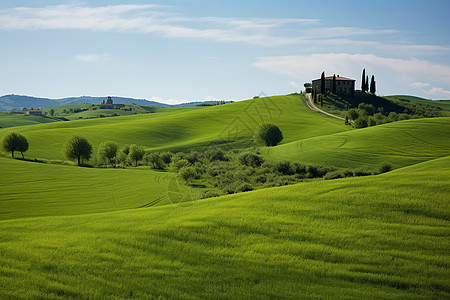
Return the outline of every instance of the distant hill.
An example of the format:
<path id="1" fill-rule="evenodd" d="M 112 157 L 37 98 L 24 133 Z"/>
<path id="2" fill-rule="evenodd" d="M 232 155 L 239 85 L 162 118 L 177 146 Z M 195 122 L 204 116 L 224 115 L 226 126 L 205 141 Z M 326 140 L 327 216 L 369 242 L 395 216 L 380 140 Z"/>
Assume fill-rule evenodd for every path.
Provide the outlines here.
<path id="1" fill-rule="evenodd" d="M 55 106 L 75 104 L 100 104 L 102 101 L 107 99 L 107 97 L 95 97 L 85 96 L 56 99 L 42 98 L 20 95 L 13 95 L 0 96 L 0 111 L 6 112 L 13 110 L 20 110 L 25 107 L 28 108 L 45 108 Z M 121 104 L 134 104 L 147 106 L 166 107 L 188 107 L 195 106 L 206 103 L 207 104 L 213 105 L 218 103 L 218 101 L 194 102 L 172 105 L 143 99 L 139 99 L 120 97 L 116 97 L 112 97 L 114 103 Z"/>

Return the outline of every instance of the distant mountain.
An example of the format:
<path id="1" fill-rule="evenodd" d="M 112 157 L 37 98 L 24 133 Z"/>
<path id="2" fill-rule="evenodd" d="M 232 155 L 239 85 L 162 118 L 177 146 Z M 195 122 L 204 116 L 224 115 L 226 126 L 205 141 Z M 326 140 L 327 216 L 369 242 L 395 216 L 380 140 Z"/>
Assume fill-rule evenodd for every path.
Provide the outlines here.
<path id="1" fill-rule="evenodd" d="M 107 97 L 92 97 L 88 96 L 74 97 L 58 99 L 40 98 L 28 96 L 16 95 L 6 95 L 1 97 L 0 98 L 0 111 L 20 110 L 25 107 L 28 108 L 43 108 L 62 105 L 77 104 L 98 104 L 102 103 L 102 101 L 107 99 Z M 138 99 L 119 97 L 112 97 L 114 103 L 144 105 L 162 107 L 170 107 L 171 105 L 166 104 L 153 101 L 149 101 L 144 99 Z"/>
<path id="2" fill-rule="evenodd" d="M 59 99 L 39 98 L 30 96 L 16 95 L 15 94 L 2 96 L 0 98 L 0 111 L 6 112 L 13 110 L 20 110 L 25 107 L 29 109 L 45 108 L 55 106 L 75 104 L 99 104 L 107 100 L 107 97 L 93 97 L 87 96 L 63 98 Z M 138 99 L 112 96 L 114 103 L 121 104 L 132 104 L 161 107 L 189 107 L 196 106 L 201 104 L 214 105 L 219 103 L 219 101 L 190 102 L 181 104 L 173 105 L 142 99 Z M 227 101 L 228 104 L 231 101 Z"/>

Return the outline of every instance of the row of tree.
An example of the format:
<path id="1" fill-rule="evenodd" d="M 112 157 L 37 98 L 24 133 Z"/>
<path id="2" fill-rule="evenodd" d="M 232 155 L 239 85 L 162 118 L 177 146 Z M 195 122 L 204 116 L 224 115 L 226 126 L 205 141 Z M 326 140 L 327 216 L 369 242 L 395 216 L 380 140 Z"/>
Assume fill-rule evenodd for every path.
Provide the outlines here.
<path id="1" fill-rule="evenodd" d="M 361 90 L 363 93 L 367 93 L 369 90 L 370 88 L 370 93 L 373 94 L 375 94 L 376 90 L 376 83 L 374 75 L 371 76 L 370 87 L 369 84 L 369 79 L 368 74 L 366 77 L 365 69 L 363 69 L 362 75 L 361 86 Z"/>

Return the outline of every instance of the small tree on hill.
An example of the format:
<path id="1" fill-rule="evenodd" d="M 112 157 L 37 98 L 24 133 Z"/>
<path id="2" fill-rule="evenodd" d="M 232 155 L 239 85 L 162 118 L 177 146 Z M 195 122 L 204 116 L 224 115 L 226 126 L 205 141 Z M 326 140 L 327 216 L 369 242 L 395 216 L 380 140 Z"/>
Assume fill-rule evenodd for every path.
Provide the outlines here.
<path id="1" fill-rule="evenodd" d="M 366 77 L 365 73 L 365 69 L 363 69 L 361 83 L 361 90 L 364 94 L 365 93 L 366 83 L 365 81 Z"/>
<path id="2" fill-rule="evenodd" d="M 368 92 L 369 90 L 369 82 L 368 75 L 366 76 L 365 87 L 365 92 Z"/>
<path id="3" fill-rule="evenodd" d="M 326 73 L 322 72 L 321 77 L 321 93 L 325 93 L 325 74 Z"/>
<path id="4" fill-rule="evenodd" d="M 370 93 L 375 94 L 376 90 L 376 84 L 375 79 L 373 74 L 371 78 L 370 89 Z"/>
<path id="5" fill-rule="evenodd" d="M 11 152 L 12 158 L 14 158 L 14 152 L 16 151 L 20 151 L 22 155 L 22 158 L 24 158 L 24 154 L 23 153 L 27 151 L 29 147 L 29 145 L 27 139 L 22 134 L 15 132 L 9 132 L 4 135 L 2 142 L 2 147 L 5 151 L 10 152 Z"/>
<path id="6" fill-rule="evenodd" d="M 254 136 L 254 139 L 257 144 L 263 144 L 267 146 L 275 146 L 280 142 L 282 141 L 283 137 L 281 130 L 275 125 L 270 123 L 263 123 L 258 127 Z"/>
<path id="7" fill-rule="evenodd" d="M 92 153 L 92 146 L 85 137 L 77 136 L 73 136 L 68 138 L 65 143 L 63 148 L 63 152 L 66 157 L 71 160 L 77 160 L 78 166 L 82 165 L 81 164 L 83 159 L 90 160 Z"/>
<path id="8" fill-rule="evenodd" d="M 142 160 L 145 154 L 145 150 L 144 147 L 133 144 L 133 145 L 130 146 L 129 152 L 129 156 L 131 160 L 135 162 L 135 166 L 137 166 L 139 161 Z"/>
<path id="9" fill-rule="evenodd" d="M 116 165 L 115 164 L 115 160 L 118 150 L 118 145 L 116 142 L 110 141 L 104 141 L 106 142 L 102 142 L 99 146 L 98 153 L 98 158 L 99 162 L 104 162 L 108 163 L 112 166 Z"/>

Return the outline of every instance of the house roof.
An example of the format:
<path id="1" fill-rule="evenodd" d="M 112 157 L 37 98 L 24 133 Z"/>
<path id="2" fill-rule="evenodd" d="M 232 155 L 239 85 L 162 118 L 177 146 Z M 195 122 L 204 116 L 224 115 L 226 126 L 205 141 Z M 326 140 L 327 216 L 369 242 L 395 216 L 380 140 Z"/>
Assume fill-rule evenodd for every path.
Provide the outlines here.
<path id="1" fill-rule="evenodd" d="M 336 80 L 345 81 L 355 81 L 354 79 L 346 78 L 347 77 L 336 76 Z M 333 76 L 328 76 L 324 78 L 326 79 L 324 80 L 333 80 Z M 321 80 L 320 78 L 318 79 L 312 80 L 314 81 Z"/>

